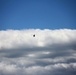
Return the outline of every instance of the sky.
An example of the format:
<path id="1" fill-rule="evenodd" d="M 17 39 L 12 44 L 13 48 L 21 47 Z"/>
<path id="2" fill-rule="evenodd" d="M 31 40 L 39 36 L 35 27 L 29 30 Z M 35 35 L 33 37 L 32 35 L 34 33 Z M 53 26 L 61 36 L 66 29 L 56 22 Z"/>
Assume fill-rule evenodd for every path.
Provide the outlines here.
<path id="1" fill-rule="evenodd" d="M 0 75 L 76 75 L 76 0 L 0 0 Z M 35 37 L 32 36 L 35 35 Z"/>
<path id="2" fill-rule="evenodd" d="M 76 0 L 0 0 L 0 30 L 13 29 L 32 29 L 30 28 L 34 29 L 32 28 L 37 29 L 37 28 L 44 29 L 54 29 L 67 28 L 76 29 Z"/>

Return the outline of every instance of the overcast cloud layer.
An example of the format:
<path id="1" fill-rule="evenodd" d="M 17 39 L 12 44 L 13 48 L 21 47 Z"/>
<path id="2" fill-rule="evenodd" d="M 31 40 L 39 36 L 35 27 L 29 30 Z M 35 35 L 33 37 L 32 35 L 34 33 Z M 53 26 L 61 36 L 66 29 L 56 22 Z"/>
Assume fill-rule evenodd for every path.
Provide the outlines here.
<path id="1" fill-rule="evenodd" d="M 49 30 L 49 29 L 42 30 L 38 29 L 28 29 L 26 30 L 6 30 L 0 31 L 0 75 L 76 75 L 76 30 L 68 29 Z M 35 34 L 35 37 L 33 37 L 33 34 Z"/>

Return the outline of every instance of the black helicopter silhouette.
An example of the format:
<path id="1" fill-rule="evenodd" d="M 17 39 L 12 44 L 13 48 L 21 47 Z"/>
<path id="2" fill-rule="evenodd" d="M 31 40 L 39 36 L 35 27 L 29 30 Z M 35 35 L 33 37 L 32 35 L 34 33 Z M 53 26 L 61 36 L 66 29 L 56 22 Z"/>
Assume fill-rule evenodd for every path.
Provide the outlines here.
<path id="1" fill-rule="evenodd" d="M 35 37 L 35 34 L 32 36 Z"/>

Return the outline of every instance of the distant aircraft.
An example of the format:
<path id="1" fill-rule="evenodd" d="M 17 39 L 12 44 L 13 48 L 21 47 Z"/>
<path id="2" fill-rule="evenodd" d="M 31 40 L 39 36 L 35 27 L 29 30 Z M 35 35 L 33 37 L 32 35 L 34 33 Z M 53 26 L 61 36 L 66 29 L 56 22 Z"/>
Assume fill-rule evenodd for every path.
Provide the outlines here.
<path id="1" fill-rule="evenodd" d="M 32 36 L 35 37 L 35 34 Z"/>

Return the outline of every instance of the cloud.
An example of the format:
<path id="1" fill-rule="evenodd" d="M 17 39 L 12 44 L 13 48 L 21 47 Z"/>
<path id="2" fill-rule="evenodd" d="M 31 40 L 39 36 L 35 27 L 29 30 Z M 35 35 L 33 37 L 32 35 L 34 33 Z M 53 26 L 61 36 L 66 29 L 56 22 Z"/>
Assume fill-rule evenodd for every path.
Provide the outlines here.
<path id="1" fill-rule="evenodd" d="M 68 29 L 62 29 L 52 30 L 46 29 L 42 30 L 38 29 L 29 29 L 25 30 L 4 30 L 0 31 L 0 75 L 51 75 L 49 74 L 56 75 L 75 75 L 76 73 L 76 30 Z M 33 34 L 35 34 L 35 37 L 33 37 Z"/>
<path id="2" fill-rule="evenodd" d="M 18 48 L 23 47 L 21 48 L 26 48 L 41 47 L 46 47 L 54 45 L 59 46 L 56 44 L 60 44 L 62 47 L 62 45 L 66 46 L 67 45 L 71 45 L 72 46 L 73 44 L 73 47 L 76 43 L 76 39 L 75 38 L 76 34 L 76 30 L 66 29 L 54 30 L 44 29 L 46 30 L 35 29 L 37 30 L 33 29 L 28 29 L 30 30 L 12 30 L 0 31 L 0 41 L 1 39 L 0 45 L 0 49 L 5 49 Z M 36 36 L 34 39 L 33 34 L 37 35 Z"/>
<path id="3" fill-rule="evenodd" d="M 27 67 L 16 65 L 12 65 L 8 64 L 0 63 L 0 75 L 2 74 L 7 75 L 17 75 L 15 74 L 22 75 L 20 74 L 25 75 L 45 75 L 43 74 L 48 75 L 46 74 L 51 75 L 49 74 L 57 75 L 55 74 L 61 75 L 65 75 L 63 74 L 67 75 L 67 74 L 72 75 L 73 72 L 76 73 L 76 63 L 64 64 L 66 63 L 60 63 L 52 65 L 44 66 L 35 66 Z M 74 73 L 73 75 L 75 75 Z M 65 73 L 64 74 L 64 72 L 65 72 Z M 70 74 L 70 73 L 71 73 L 72 74 Z"/>

